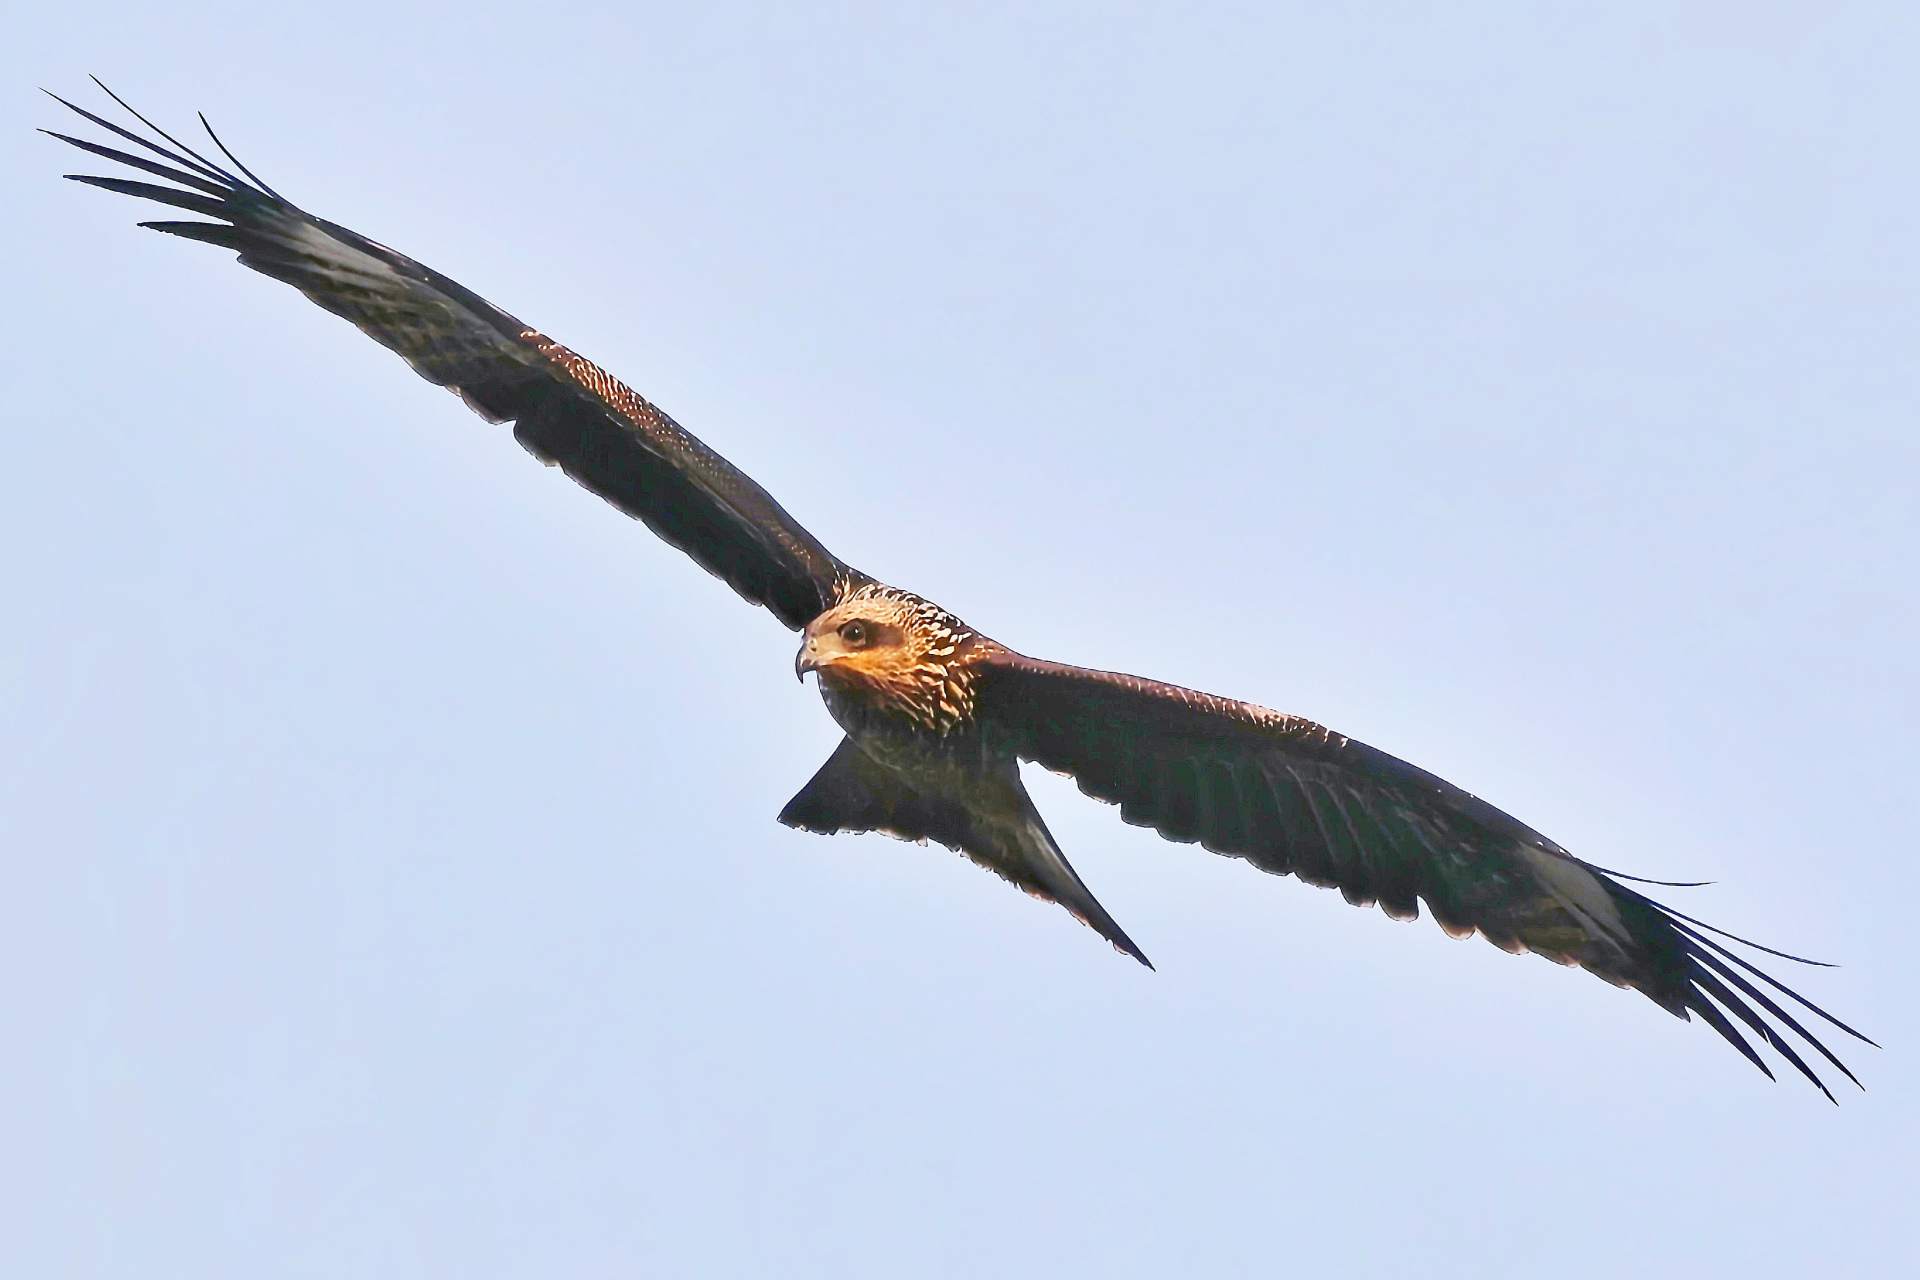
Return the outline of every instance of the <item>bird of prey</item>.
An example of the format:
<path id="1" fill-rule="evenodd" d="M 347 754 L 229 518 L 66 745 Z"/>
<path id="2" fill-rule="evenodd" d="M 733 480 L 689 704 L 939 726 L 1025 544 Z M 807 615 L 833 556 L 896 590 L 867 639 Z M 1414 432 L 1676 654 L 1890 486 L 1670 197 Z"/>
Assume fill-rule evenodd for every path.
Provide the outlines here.
<path id="1" fill-rule="evenodd" d="M 1023 760 L 1072 776 L 1086 795 L 1120 806 L 1122 820 L 1341 893 L 1347 902 L 1412 920 L 1421 901 L 1450 936 L 1480 934 L 1509 953 L 1532 952 L 1639 992 L 1682 1020 L 1696 1014 L 1771 1078 L 1772 1072 L 1736 1022 L 1833 1097 L 1785 1033 L 1789 1031 L 1856 1084 L 1853 1075 L 1786 1005 L 1791 1001 L 1849 1035 L 1861 1037 L 1726 946 L 1747 942 L 1652 901 L 1616 874 L 1585 862 L 1503 811 L 1415 766 L 1300 717 L 1137 677 L 1032 659 L 985 636 L 932 602 L 869 577 L 835 557 L 765 491 L 664 413 L 601 368 L 446 277 L 362 235 L 304 212 L 263 183 L 206 130 L 230 169 L 180 143 L 114 98 L 152 137 L 59 100 L 142 154 L 56 133 L 51 136 L 170 183 L 70 174 L 76 181 L 172 206 L 209 220 L 142 222 L 151 229 L 237 251 L 239 261 L 344 318 L 493 424 L 508 422 L 526 450 L 633 517 L 802 637 L 794 671 L 812 674 L 844 740 L 778 816 L 785 825 L 814 833 L 873 832 L 948 846 L 1037 897 L 1057 903 L 1142 965 L 1148 959 L 1088 890 L 1055 842 L 1020 781 Z"/>

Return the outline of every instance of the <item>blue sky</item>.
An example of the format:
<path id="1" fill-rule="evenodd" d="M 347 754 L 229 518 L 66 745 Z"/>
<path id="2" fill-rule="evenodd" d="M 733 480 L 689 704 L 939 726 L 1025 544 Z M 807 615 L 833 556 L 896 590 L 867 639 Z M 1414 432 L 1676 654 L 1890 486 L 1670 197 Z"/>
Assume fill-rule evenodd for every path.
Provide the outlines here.
<path id="1" fill-rule="evenodd" d="M 1909 6 L 867 6 L 624 6 L 618 11 L 406 4 L 21 12 L 10 21 L 0 150 L 11 399 L 0 536 L 0 1270 L 16 1276 L 1349 1276 L 1893 1274 L 1913 1257 L 1915 819 L 1920 297 L 1920 19 Z M 1151 837 L 1047 774 L 1028 779 L 1061 844 L 1158 973 L 939 848 L 791 833 L 771 819 L 838 740 L 814 693 L 793 684 L 790 634 L 339 322 L 214 250 L 136 231 L 136 203 L 57 181 L 81 160 L 31 129 L 71 125 L 38 86 L 90 101 L 92 72 L 169 127 L 205 109 L 243 160 L 301 205 L 414 255 L 614 370 L 754 476 L 841 556 L 1034 655 L 1150 675 L 1311 716 L 1471 788 L 1598 864 L 1714 886 L 1667 893 L 1682 911 L 1842 968 L 1779 972 L 1888 1047 L 1847 1052 L 1867 1092 L 1767 1083 L 1711 1034 L 1592 979 Z"/>

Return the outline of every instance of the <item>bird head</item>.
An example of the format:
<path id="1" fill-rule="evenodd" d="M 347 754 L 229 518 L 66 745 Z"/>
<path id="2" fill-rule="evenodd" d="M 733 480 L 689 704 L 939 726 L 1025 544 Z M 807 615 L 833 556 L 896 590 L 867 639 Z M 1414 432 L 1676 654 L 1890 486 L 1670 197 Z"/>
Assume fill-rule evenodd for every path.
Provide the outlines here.
<path id="1" fill-rule="evenodd" d="M 902 602 L 886 598 L 855 598 L 823 613 L 808 623 L 795 663 L 796 674 L 802 678 L 810 670 L 837 684 L 891 684 L 908 674 L 919 662 L 911 612 Z"/>
<path id="2" fill-rule="evenodd" d="M 797 677 L 813 671 L 843 695 L 851 695 L 934 728 L 949 728 L 971 710 L 971 681 L 965 659 L 976 637 L 959 621 L 924 599 L 890 588 L 875 586 L 866 588 L 809 622 L 794 664 Z"/>

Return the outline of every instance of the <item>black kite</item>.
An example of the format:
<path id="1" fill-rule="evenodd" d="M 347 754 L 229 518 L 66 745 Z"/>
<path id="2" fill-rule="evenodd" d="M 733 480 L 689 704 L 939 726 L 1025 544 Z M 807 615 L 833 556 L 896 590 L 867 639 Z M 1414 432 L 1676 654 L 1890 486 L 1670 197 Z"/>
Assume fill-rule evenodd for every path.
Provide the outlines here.
<path id="1" fill-rule="evenodd" d="M 1489 804 L 1397 758 L 1298 717 L 1157 682 L 1028 658 L 982 635 L 931 602 L 878 582 L 838 560 L 753 481 L 611 375 L 451 280 L 359 234 L 303 212 L 266 186 L 213 139 L 238 176 L 132 114 L 171 148 L 66 103 L 82 116 L 167 163 L 55 133 L 61 140 L 177 185 L 71 174 L 77 181 L 173 206 L 217 221 L 149 221 L 142 226 L 237 251 L 240 261 L 342 316 L 492 423 L 512 422 L 520 444 L 654 531 L 803 637 L 795 671 L 816 673 L 826 705 L 847 736 L 778 819 L 809 832 L 874 831 L 947 845 L 1038 897 L 1057 902 L 1143 965 L 1147 958 L 1087 890 L 1050 835 L 1020 781 L 1021 760 L 1074 776 L 1084 793 L 1119 806 L 1124 821 L 1341 892 L 1346 901 L 1412 920 L 1421 899 L 1449 935 L 1480 933 L 1507 952 L 1531 951 L 1638 991 L 1683 1020 L 1696 1013 L 1764 1072 L 1771 1072 L 1728 1014 L 1828 1092 L 1780 1028 L 1789 1029 L 1850 1079 L 1847 1068 L 1768 991 L 1785 996 L 1850 1035 L 1859 1035 L 1777 982 L 1710 935 L 1741 941 L 1661 905 Z"/>

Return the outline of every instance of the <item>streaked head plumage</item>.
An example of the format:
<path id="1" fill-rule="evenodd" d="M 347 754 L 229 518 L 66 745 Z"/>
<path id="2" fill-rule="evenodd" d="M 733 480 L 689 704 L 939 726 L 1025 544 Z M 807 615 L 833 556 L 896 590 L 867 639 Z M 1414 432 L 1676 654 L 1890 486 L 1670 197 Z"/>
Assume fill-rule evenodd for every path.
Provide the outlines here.
<path id="1" fill-rule="evenodd" d="M 867 584 L 809 622 L 795 663 L 798 676 L 812 670 L 838 693 L 908 717 L 924 727 L 944 733 L 972 714 L 972 682 L 965 658 L 978 637 L 948 612 L 914 594 L 878 584 Z"/>

